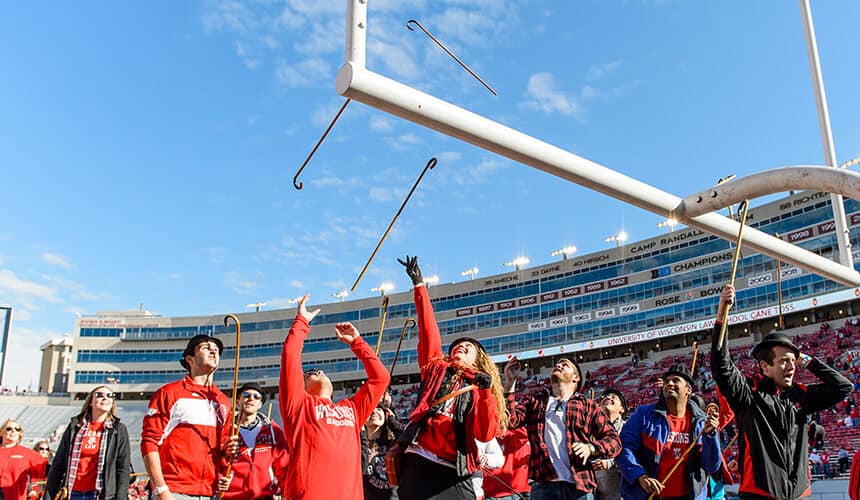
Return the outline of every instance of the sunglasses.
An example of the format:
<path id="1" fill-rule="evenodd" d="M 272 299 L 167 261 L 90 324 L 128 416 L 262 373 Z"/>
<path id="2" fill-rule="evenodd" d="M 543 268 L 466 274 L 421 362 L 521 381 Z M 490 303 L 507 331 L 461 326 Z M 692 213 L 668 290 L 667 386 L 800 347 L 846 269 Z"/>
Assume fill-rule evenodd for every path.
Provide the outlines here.
<path id="1" fill-rule="evenodd" d="M 246 391 L 241 393 L 242 398 L 250 398 L 256 400 L 260 400 L 262 399 L 262 395 L 256 392 L 255 392 Z"/>
<path id="2" fill-rule="evenodd" d="M 305 379 L 309 377 L 318 375 L 322 373 L 322 370 L 314 368 L 310 369 L 309 369 L 304 372 L 304 377 Z"/>
<path id="3" fill-rule="evenodd" d="M 41 447 L 37 448 L 37 451 L 50 451 L 50 448 L 46 447 Z"/>
<path id="4" fill-rule="evenodd" d="M 98 391 L 100 392 L 94 392 L 94 397 L 101 399 L 102 398 L 113 399 L 117 398 L 115 393 L 107 393 Z"/>
<path id="5" fill-rule="evenodd" d="M 22 432 L 22 428 L 20 427 L 9 426 L 5 428 L 5 431 L 10 432 L 14 431 L 15 432 Z"/>

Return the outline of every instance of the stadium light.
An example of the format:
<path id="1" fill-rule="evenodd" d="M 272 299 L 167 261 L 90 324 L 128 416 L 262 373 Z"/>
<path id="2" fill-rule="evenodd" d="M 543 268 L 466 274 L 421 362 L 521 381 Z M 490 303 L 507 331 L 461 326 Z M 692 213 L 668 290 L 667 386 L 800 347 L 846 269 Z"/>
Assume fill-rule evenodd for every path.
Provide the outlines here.
<path id="1" fill-rule="evenodd" d="M 522 267 L 527 265 L 530 263 L 530 259 L 524 256 L 519 256 L 511 261 L 505 262 L 503 265 L 507 267 L 515 267 L 517 271 Z"/>
<path id="2" fill-rule="evenodd" d="M 434 275 L 429 276 L 424 278 L 423 282 L 424 282 L 425 286 L 430 286 L 438 284 L 440 280 L 439 276 L 434 274 Z"/>
<path id="3" fill-rule="evenodd" d="M 479 272 L 479 269 L 476 267 L 472 267 L 472 268 L 465 270 L 460 273 L 461 276 L 466 277 L 464 276 L 469 276 L 471 281 Z"/>
<path id="4" fill-rule="evenodd" d="M 669 226 L 669 232 L 675 231 L 674 230 L 676 225 L 678 225 L 678 220 L 672 217 L 658 223 L 656 226 L 660 228 Z"/>
<path id="5" fill-rule="evenodd" d="M 604 240 L 608 243 L 611 242 L 615 242 L 618 247 L 622 246 L 624 242 L 628 239 L 629 236 L 623 228 L 618 234 L 609 236 Z"/>
<path id="6" fill-rule="evenodd" d="M 255 312 L 260 312 L 261 308 L 262 307 L 267 305 L 267 303 L 263 302 L 259 302 L 255 303 L 247 304 L 244 306 L 247 308 L 255 308 Z"/>
<path id="7" fill-rule="evenodd" d="M 573 245 L 568 245 L 560 249 L 553 251 L 550 255 L 553 257 L 560 255 L 563 255 L 563 260 L 567 260 L 569 256 L 573 254 L 577 251 L 577 247 Z"/>
<path id="8" fill-rule="evenodd" d="M 332 295 L 335 299 L 336 298 L 340 299 L 340 303 L 341 301 L 342 303 L 349 294 L 349 291 L 344 289 L 338 292 L 333 293 Z"/>
<path id="9" fill-rule="evenodd" d="M 385 296 L 386 292 L 390 291 L 394 289 L 394 285 L 393 284 L 389 282 L 384 282 L 386 283 L 383 283 L 378 286 L 371 289 L 372 292 L 380 292 L 381 296 Z"/>

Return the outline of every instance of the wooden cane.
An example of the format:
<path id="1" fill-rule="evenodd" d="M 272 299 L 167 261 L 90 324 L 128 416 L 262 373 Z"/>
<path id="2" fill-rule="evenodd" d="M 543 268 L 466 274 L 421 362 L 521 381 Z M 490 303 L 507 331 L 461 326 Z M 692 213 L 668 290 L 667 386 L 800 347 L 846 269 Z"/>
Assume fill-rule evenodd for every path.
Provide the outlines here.
<path id="1" fill-rule="evenodd" d="M 681 456 L 676 462 L 672 468 L 668 471 L 666 476 L 659 482 L 665 486 L 666 482 L 670 479 L 674 472 L 677 470 L 697 444 L 698 441 L 704 433 L 705 427 L 704 425 L 702 429 L 685 450 Z M 652 500 L 657 493 L 656 492 L 651 494 L 648 498 L 648 500 Z"/>
<path id="2" fill-rule="evenodd" d="M 232 438 L 238 435 L 238 427 L 237 422 L 238 414 L 235 410 L 237 403 L 237 397 L 240 353 L 240 341 L 241 337 L 240 328 L 240 322 L 237 316 L 233 314 L 229 314 L 224 317 L 224 326 L 228 326 L 230 319 L 234 320 L 236 337 L 235 346 L 234 372 L 232 394 L 231 416 L 230 427 L 230 437 Z M 233 461 L 233 453 L 230 453 L 227 458 L 227 467 L 225 477 L 229 477 L 231 473 Z M 222 498 L 222 492 L 218 492 L 217 498 Z"/>
<path id="3" fill-rule="evenodd" d="M 417 325 L 417 320 L 413 317 L 408 317 L 402 328 L 400 336 L 398 343 L 389 373 L 393 381 L 394 372 L 403 340 L 405 337 L 407 331 L 411 326 L 413 327 Z"/>
<path id="4" fill-rule="evenodd" d="M 695 377 L 695 368 L 697 359 L 698 351 L 698 346 L 697 341 L 694 341 L 692 345 L 693 355 L 690 372 L 691 372 L 691 375 Z"/>
<path id="5" fill-rule="evenodd" d="M 415 182 L 392 220 L 382 236 L 380 240 L 349 291 L 353 293 L 374 258 L 396 222 L 420 182 L 427 171 L 433 169 L 436 165 L 438 161 L 434 156 L 428 162 Z"/>
<path id="6" fill-rule="evenodd" d="M 382 311 L 380 327 L 377 341 L 375 349 L 375 354 L 378 356 L 381 346 L 385 324 L 388 312 L 389 297 L 384 295 L 382 302 Z"/>
<path id="7" fill-rule="evenodd" d="M 748 200 L 744 200 L 742 210 L 740 223 L 735 251 L 733 259 L 729 284 L 734 286 L 742 244 L 743 231 L 747 217 L 748 209 Z M 728 320 L 728 314 L 732 304 L 727 304 L 717 321 L 721 322 L 721 326 L 717 348 L 721 349 L 724 343 Z"/>

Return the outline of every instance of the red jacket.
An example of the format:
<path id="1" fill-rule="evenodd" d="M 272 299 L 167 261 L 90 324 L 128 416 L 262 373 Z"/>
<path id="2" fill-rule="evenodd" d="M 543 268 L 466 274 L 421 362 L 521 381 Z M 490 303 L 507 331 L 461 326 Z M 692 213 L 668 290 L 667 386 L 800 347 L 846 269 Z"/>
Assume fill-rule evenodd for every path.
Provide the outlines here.
<path id="1" fill-rule="evenodd" d="M 262 415 L 258 414 L 260 429 L 255 443 L 245 443 L 240 432 L 239 437 L 239 453 L 233 460 L 231 471 L 233 476 L 228 489 L 222 496 L 225 500 L 248 500 L 262 498 L 270 498 L 276 495 L 280 495 L 286 478 L 286 473 L 289 460 L 284 433 L 280 426 Z M 223 458 L 222 468 L 226 467 L 226 458 Z"/>
<path id="2" fill-rule="evenodd" d="M 528 480 L 528 461 L 531 451 L 526 426 L 506 431 L 499 441 L 504 451 L 505 461 L 502 467 L 489 470 L 492 475 L 484 473 L 483 486 L 486 498 L 508 497 L 513 495 L 508 486 L 519 493 L 530 492 L 530 486 Z M 499 481 L 503 481 L 507 485 L 504 485 Z"/>
<path id="3" fill-rule="evenodd" d="M 150 400 L 148 409 L 142 423 L 141 452 L 143 457 L 152 452 L 158 452 L 165 481 L 171 492 L 197 496 L 212 496 L 216 490 L 216 464 L 220 464 L 222 443 L 229 438 L 230 401 L 217 387 L 196 385 L 187 374 L 183 379 L 167 384 L 156 391 Z"/>
<path id="4" fill-rule="evenodd" d="M 429 410 L 446 375 L 446 370 L 457 365 L 444 357 L 441 347 L 441 337 L 426 287 L 418 284 L 414 289 L 414 298 L 417 311 L 419 332 L 418 353 L 418 362 L 421 370 L 422 390 L 416 407 L 410 416 L 410 421 L 414 422 L 420 420 Z M 487 388 L 472 391 L 472 403 L 469 407 L 465 418 L 466 440 L 466 457 L 468 474 L 480 469 L 476 440 L 486 442 L 495 437 L 499 426 L 499 418 L 496 402 L 491 390 Z M 425 427 L 419 434 L 418 441 L 422 448 L 443 458 L 450 458 L 452 452 L 456 455 L 453 421 L 450 416 L 437 415 L 429 418 Z M 459 368 L 466 383 L 475 371 Z"/>
<path id="5" fill-rule="evenodd" d="M 35 481 L 45 479 L 47 460 L 34 450 L 18 445 L 7 447 L 0 445 L 0 486 L 4 500 L 26 500 L 28 481 Z"/>
<path id="6" fill-rule="evenodd" d="M 281 362 L 279 402 L 290 455 L 285 496 L 294 500 L 351 499 L 363 497 L 361 466 L 360 430 L 381 398 L 390 380 L 389 374 L 372 349 L 361 337 L 350 344 L 354 354 L 364 365 L 368 378 L 356 394 L 337 403 L 305 393 L 301 356 L 303 343 L 310 330 L 308 322 L 302 316 L 297 316 L 284 343 Z"/>

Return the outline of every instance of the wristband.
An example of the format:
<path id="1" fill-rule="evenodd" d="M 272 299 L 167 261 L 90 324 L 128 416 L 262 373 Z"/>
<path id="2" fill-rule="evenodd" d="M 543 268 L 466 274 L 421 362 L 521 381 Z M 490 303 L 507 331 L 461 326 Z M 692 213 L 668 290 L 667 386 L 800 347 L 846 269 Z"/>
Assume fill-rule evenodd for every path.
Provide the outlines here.
<path id="1" fill-rule="evenodd" d="M 812 357 L 807 354 L 803 353 L 800 354 L 801 366 L 805 368 L 811 361 Z"/>
<path id="2" fill-rule="evenodd" d="M 170 491 L 168 486 L 164 484 L 164 486 L 155 487 L 154 492 L 156 496 L 159 496 L 164 493 Z"/>

